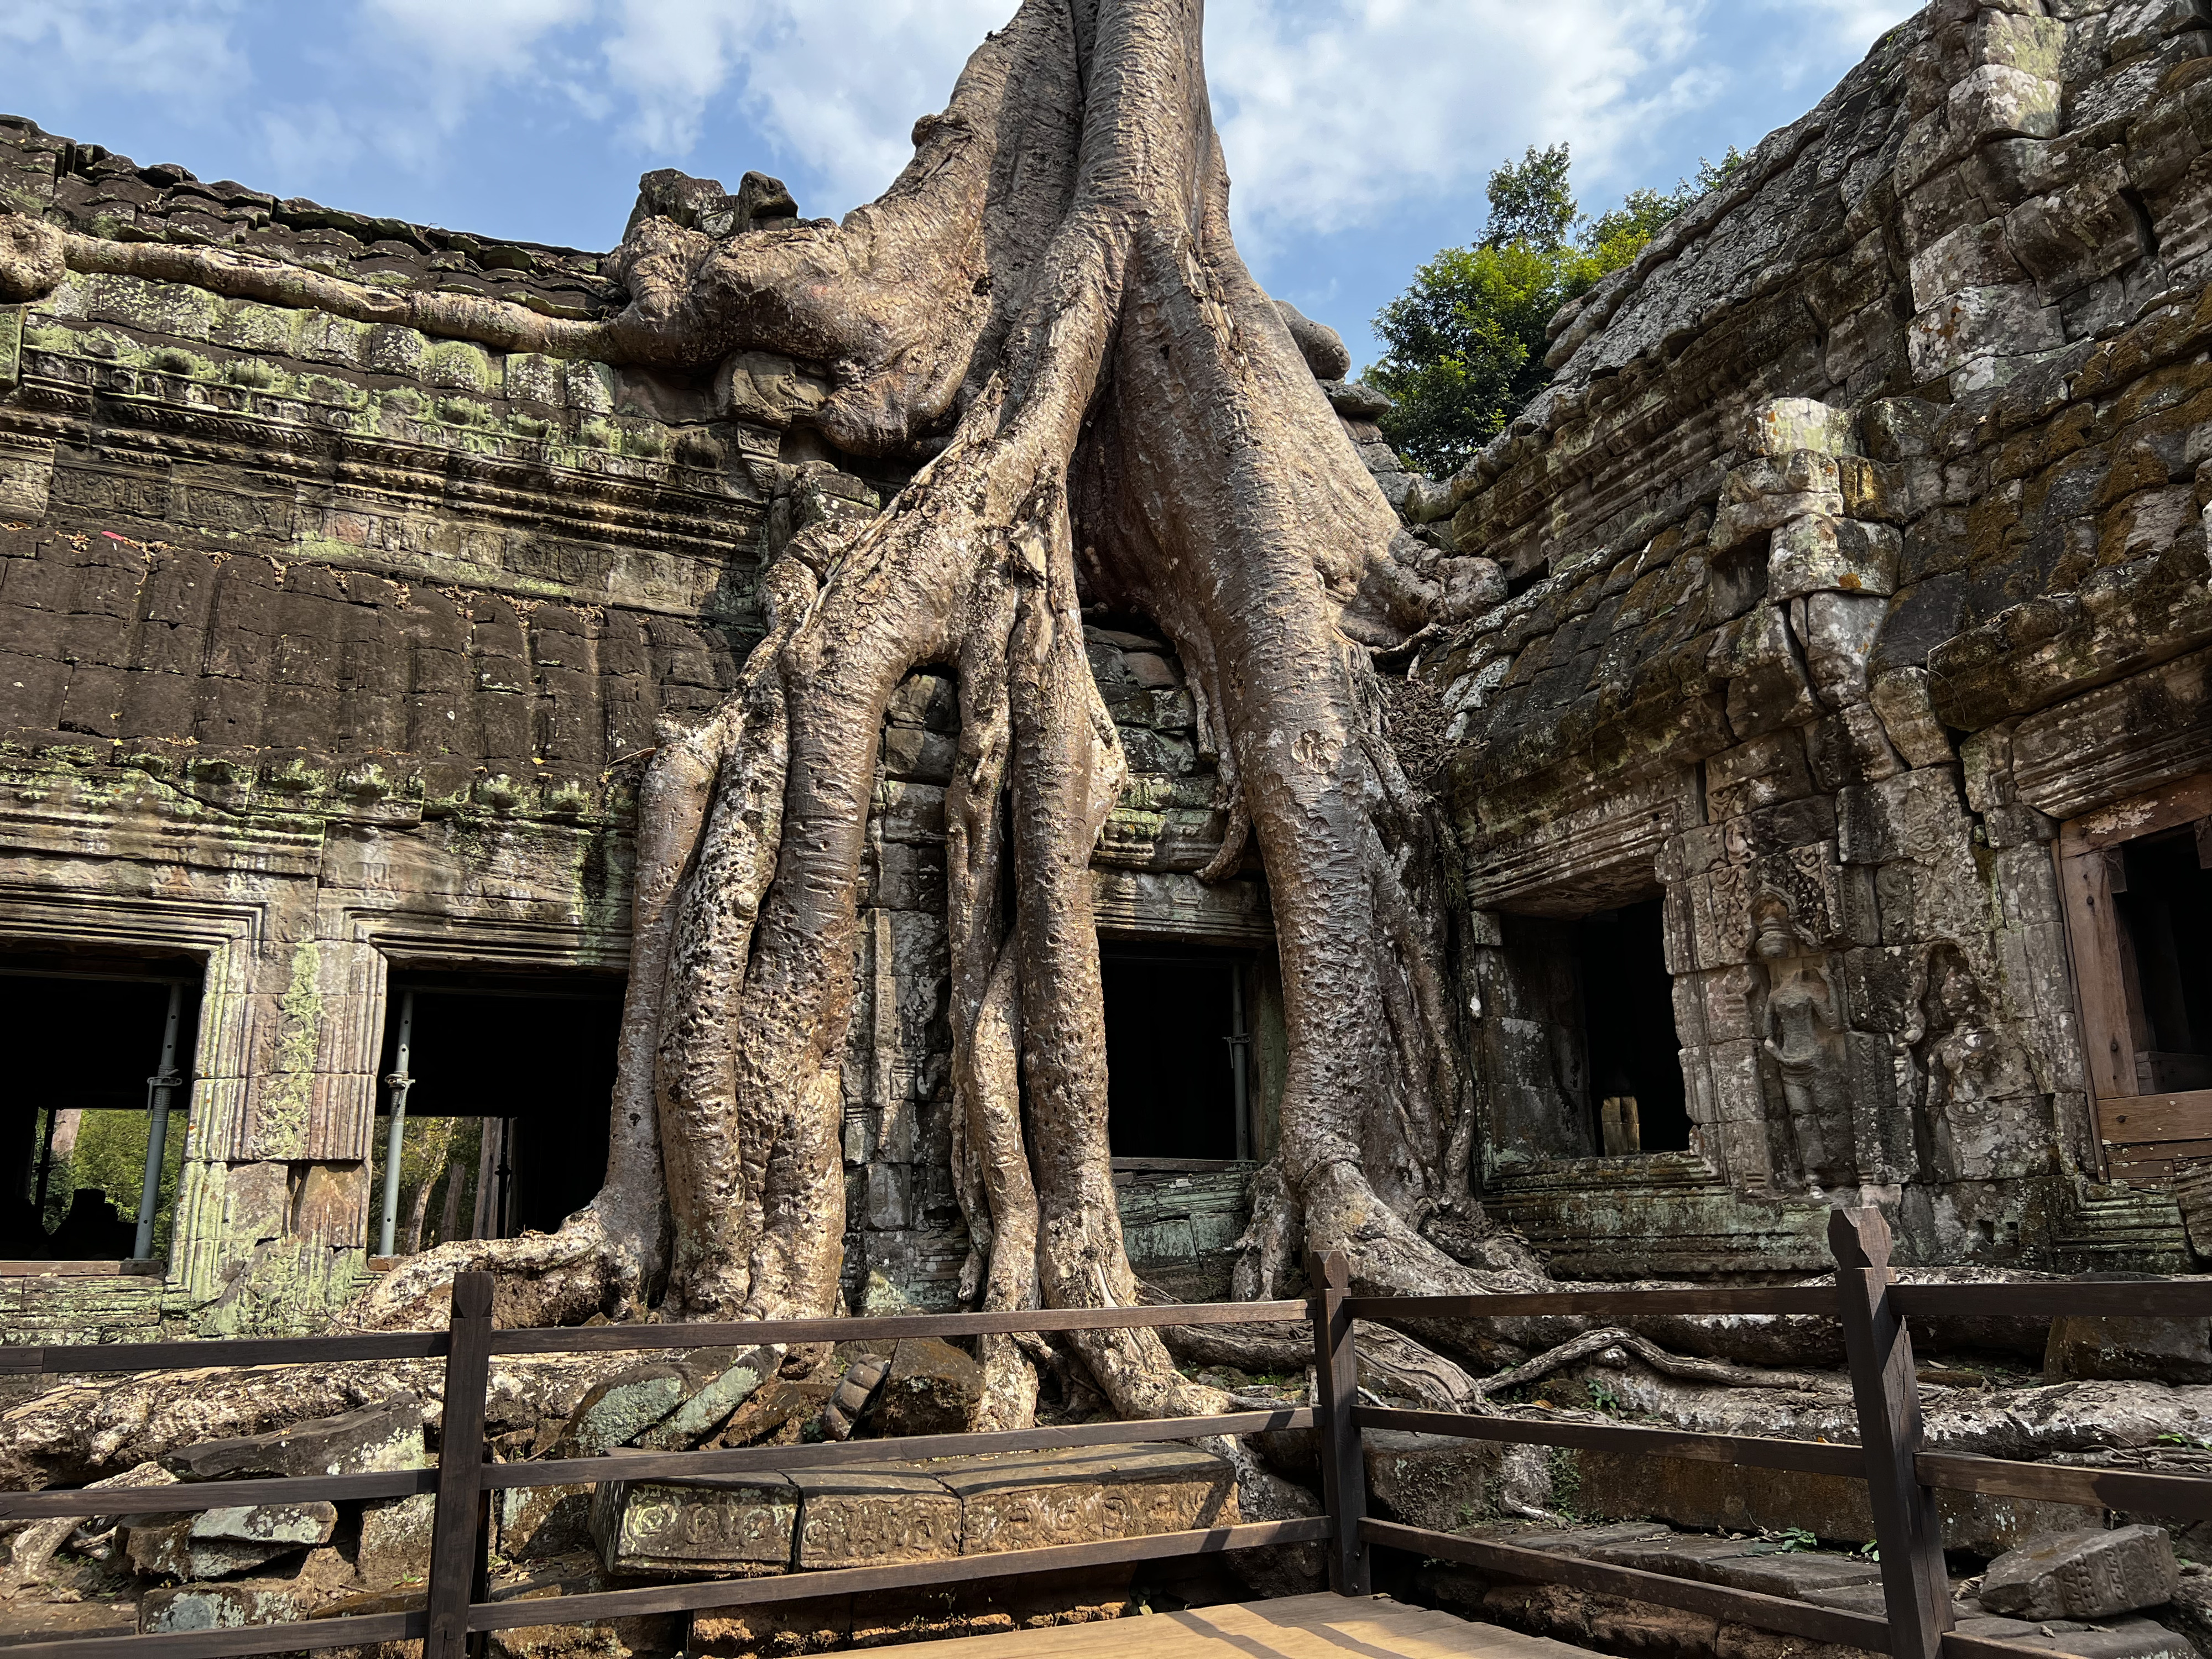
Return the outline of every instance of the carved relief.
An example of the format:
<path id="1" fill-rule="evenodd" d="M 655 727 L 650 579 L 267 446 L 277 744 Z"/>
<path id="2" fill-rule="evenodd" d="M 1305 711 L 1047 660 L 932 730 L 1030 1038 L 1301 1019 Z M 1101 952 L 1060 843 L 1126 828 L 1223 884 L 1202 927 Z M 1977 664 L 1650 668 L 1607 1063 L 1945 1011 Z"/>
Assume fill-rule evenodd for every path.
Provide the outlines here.
<path id="1" fill-rule="evenodd" d="M 1823 1188 L 1855 1182 L 1856 1169 L 1842 1012 L 1820 942 L 1796 920 L 1795 908 L 1787 897 L 1770 889 L 1762 890 L 1752 905 L 1755 953 L 1765 972 L 1764 1004 L 1760 1024 L 1761 1046 L 1778 1081 L 1789 1139 L 1798 1170 L 1808 1187 Z"/>

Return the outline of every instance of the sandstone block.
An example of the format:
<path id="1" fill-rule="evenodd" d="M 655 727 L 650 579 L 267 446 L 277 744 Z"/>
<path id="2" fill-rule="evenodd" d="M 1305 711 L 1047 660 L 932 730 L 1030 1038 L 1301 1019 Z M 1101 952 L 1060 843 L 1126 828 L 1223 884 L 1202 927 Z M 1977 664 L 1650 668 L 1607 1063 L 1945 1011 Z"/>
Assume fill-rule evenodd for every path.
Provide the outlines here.
<path id="1" fill-rule="evenodd" d="M 1902 537 L 1895 528 L 1814 514 L 1790 520 L 1775 528 L 1770 545 L 1768 598 L 1778 602 L 1822 591 L 1886 596 L 1895 591 Z"/>
<path id="2" fill-rule="evenodd" d="M 610 1572 L 623 1574 L 724 1572 L 752 1569 L 785 1569 L 791 1562 L 798 1516 L 798 1490 L 781 1474 L 761 1474 L 739 1482 L 603 1482 L 592 1504 L 592 1531 L 601 1560 Z"/>
<path id="3" fill-rule="evenodd" d="M 1814 399 L 1797 398 L 1773 398 L 1755 407 L 1749 418 L 1747 436 L 1747 448 L 1754 454 L 1778 458 L 1796 451 L 1810 451 L 1830 456 L 1860 453 L 1851 412 Z"/>
<path id="4" fill-rule="evenodd" d="M 677 1366 L 656 1362 L 593 1386 L 578 1404 L 562 1437 L 561 1451 L 567 1455 L 596 1455 L 630 1443 L 678 1408 L 688 1391 L 687 1379 Z"/>
<path id="5" fill-rule="evenodd" d="M 1975 68 L 1952 87 L 1948 97 L 1948 115 L 1953 135 L 1974 141 L 2011 135 L 2047 137 L 2055 136 L 2063 125 L 2063 88 L 2060 82 L 2008 64 L 1989 64 Z"/>
<path id="6" fill-rule="evenodd" d="M 951 1344 L 938 1339 L 908 1339 L 896 1344 L 886 1380 L 871 1411 L 875 1431 L 889 1436 L 964 1433 L 982 1389 L 981 1370 L 972 1358 Z"/>
<path id="7" fill-rule="evenodd" d="M 337 1519 L 336 1507 L 326 1501 L 216 1509 L 190 1515 L 145 1516 L 124 1528 L 124 1547 L 133 1568 L 141 1574 L 195 1580 L 222 1578 L 252 1571 L 301 1549 L 328 1542 Z"/>
<path id="8" fill-rule="evenodd" d="M 301 1423 L 264 1434 L 208 1442 L 173 1450 L 161 1459 L 164 1467 L 184 1480 L 201 1480 L 257 1477 L 287 1478 L 412 1469 L 427 1467 L 420 1404 L 412 1395 L 400 1395 L 378 1406 Z"/>
<path id="9" fill-rule="evenodd" d="M 495 1505 L 500 1553 L 512 1561 L 562 1554 L 588 1547 L 590 1511 L 594 1488 L 587 1485 L 574 1484 L 546 1487 L 503 1489 L 495 1495 Z"/>
<path id="10" fill-rule="evenodd" d="M 2045 1375 L 2052 1380 L 2144 1380 L 2175 1384 L 2212 1382 L 2212 1319 L 2072 1317 L 2052 1321 L 2045 1359 Z"/>
<path id="11" fill-rule="evenodd" d="M 1978 1598 L 1990 1612 L 2036 1620 L 2065 1617 L 2097 1618 L 2159 1605 L 2169 1600 L 2180 1579 L 2170 1536 L 2162 1527 L 2132 1525 L 2107 1531 L 2087 1530 L 2048 1534 L 2032 1539 L 1994 1561 L 1984 1577 Z"/>
<path id="12" fill-rule="evenodd" d="M 962 1554 L 971 1555 L 1236 1524 L 1238 1514 L 1233 1471 L 1225 1461 L 1195 1449 L 1161 1445 L 1018 1455 L 1000 1458 L 949 1460 L 932 1471 L 962 1502 Z"/>
<path id="13" fill-rule="evenodd" d="M 942 1483 L 911 1466 L 882 1465 L 793 1471 L 790 1478 L 800 1501 L 797 1566 L 801 1569 L 829 1569 L 949 1559 L 960 1553 L 960 1502 Z"/>
<path id="14" fill-rule="evenodd" d="M 1370 1498 L 1383 1512 L 1405 1524 L 1441 1531 L 1455 1531 L 1481 1517 L 1486 1486 L 1496 1483 L 1503 1448 L 1497 1444 L 1461 1438 L 1370 1429 L 1361 1437 Z"/>
<path id="15" fill-rule="evenodd" d="M 375 1588 L 421 1582 L 427 1577 L 435 1508 L 435 1494 L 422 1493 L 401 1498 L 374 1500 L 364 1504 L 356 1568 L 363 1583 Z"/>
<path id="16" fill-rule="evenodd" d="M 190 1583 L 150 1592 L 140 1601 L 138 1627 L 141 1633 L 167 1633 L 238 1628 L 290 1621 L 303 1617 L 306 1611 L 300 1589 L 288 1583 L 248 1581 L 214 1584 Z"/>

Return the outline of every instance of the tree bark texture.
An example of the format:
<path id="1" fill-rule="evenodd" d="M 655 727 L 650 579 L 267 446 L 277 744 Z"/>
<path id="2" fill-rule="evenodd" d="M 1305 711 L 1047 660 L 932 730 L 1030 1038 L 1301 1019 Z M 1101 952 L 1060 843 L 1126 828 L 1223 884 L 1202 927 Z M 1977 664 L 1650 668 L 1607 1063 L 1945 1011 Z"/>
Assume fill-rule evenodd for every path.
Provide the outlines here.
<path id="1" fill-rule="evenodd" d="M 957 1186 L 975 1243 L 962 1290 L 986 1308 L 1136 1304 L 1110 1182 L 1101 985 L 1088 861 L 1127 771 L 1083 651 L 1085 606 L 1151 617 L 1181 653 L 1229 792 L 1231 839 L 1206 875 L 1225 875 L 1255 842 L 1267 872 L 1284 975 L 1290 1054 L 1279 1154 L 1262 1177 L 1237 1279 L 1242 1296 L 1284 1292 L 1308 1250 L 1345 1249 L 1359 1291 L 1439 1292 L 1495 1284 L 1431 1245 L 1420 1224 L 1466 1199 L 1474 1118 L 1449 983 L 1436 827 L 1387 744 L 1371 659 L 1429 622 L 1445 587 L 1361 465 L 1280 313 L 1245 270 L 1228 229 L 1228 176 L 1206 101 L 1200 0 L 1028 0 L 973 56 L 945 112 L 917 123 L 915 159 L 883 198 L 844 219 L 747 230 L 720 242 L 660 218 L 641 221 L 611 261 L 633 297 L 621 316 L 592 325 L 471 316 L 470 332 L 529 329 L 534 347 L 697 370 L 744 349 L 827 362 L 836 386 L 815 421 L 830 442 L 856 454 L 927 457 L 913 480 L 874 518 L 805 513 L 767 567 L 768 630 L 724 708 L 701 730 L 666 733 L 642 786 L 635 939 L 605 1191 L 556 1236 L 436 1250 L 393 1272 L 362 1313 L 371 1322 L 405 1322 L 463 1265 L 499 1269 L 502 1324 L 617 1316 L 787 1317 L 835 1310 L 843 1213 L 840 1071 L 855 991 L 856 903 L 883 719 L 901 680 L 925 666 L 957 676 L 962 727 L 946 812 Z M 1153 1416 L 1212 1406 L 1149 1331 L 1066 1338 L 1121 1412 Z M 1036 1401 L 1035 1343 L 987 1342 L 984 1427 L 1025 1421 Z"/>

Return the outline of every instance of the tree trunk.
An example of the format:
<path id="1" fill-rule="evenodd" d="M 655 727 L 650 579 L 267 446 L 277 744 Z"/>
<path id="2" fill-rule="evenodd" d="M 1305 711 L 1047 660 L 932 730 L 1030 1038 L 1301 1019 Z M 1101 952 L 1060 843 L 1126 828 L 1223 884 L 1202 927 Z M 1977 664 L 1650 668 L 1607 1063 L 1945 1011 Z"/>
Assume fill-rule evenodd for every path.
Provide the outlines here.
<path id="1" fill-rule="evenodd" d="M 854 992 L 857 894 L 882 721 L 902 679 L 932 665 L 957 676 L 963 727 L 946 813 L 957 1182 L 975 1247 L 962 1288 L 988 1308 L 1134 1304 L 1108 1166 L 1104 1044 L 1088 860 L 1126 769 L 1082 648 L 1085 606 L 1145 612 L 1174 640 L 1221 757 L 1233 828 L 1216 877 L 1255 838 L 1268 874 L 1285 988 L 1290 1056 L 1279 1156 L 1263 1178 L 1238 1288 L 1270 1295 L 1297 1279 L 1302 1250 L 1346 1249 L 1359 1290 L 1429 1293 L 1483 1285 L 1420 1236 L 1424 1218 L 1466 1198 L 1473 1122 L 1444 966 L 1446 908 L 1433 896 L 1437 834 L 1384 740 L 1371 658 L 1429 620 L 1442 589 L 1360 463 L 1280 313 L 1244 270 L 1228 229 L 1228 178 L 1206 103 L 1200 0 L 1031 0 L 972 58 L 946 112 L 916 125 L 917 158 L 884 198 L 843 221 L 747 231 L 721 241 L 647 219 L 611 260 L 633 301 L 611 323 L 537 327 L 543 345 L 700 367 L 735 349 L 764 349 L 831 363 L 837 386 L 817 417 L 828 440 L 857 453 L 928 455 L 912 483 L 872 521 L 817 520 L 775 550 L 765 580 L 769 626 L 725 708 L 697 732 L 665 733 L 642 787 L 634 950 L 605 1191 L 555 1237 L 437 1250 L 391 1273 L 362 1313 L 373 1323 L 407 1322 L 463 1264 L 499 1270 L 502 1323 L 635 1316 L 657 1299 L 667 1317 L 819 1316 L 836 1309 L 843 1204 L 839 1074 Z M 1218 1395 L 1183 1382 L 1154 1334 L 1104 1331 L 1067 1339 L 1120 1411 L 1150 1415 L 1207 1407 Z M 1036 1393 L 1027 1347 L 986 1343 L 987 1425 L 1026 1421 Z"/>

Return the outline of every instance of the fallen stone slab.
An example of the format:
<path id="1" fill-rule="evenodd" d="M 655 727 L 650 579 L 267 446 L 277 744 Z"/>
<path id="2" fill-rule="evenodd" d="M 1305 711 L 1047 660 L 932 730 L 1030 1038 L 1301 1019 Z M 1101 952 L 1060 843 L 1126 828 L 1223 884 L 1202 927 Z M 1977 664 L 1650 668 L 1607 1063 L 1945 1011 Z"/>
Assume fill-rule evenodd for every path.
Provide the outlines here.
<path id="1" fill-rule="evenodd" d="M 2198 1650 L 2186 1637 L 2145 1617 L 2123 1617 L 2090 1625 L 2065 1620 L 2033 1622 L 1999 1617 L 1986 1616 L 1960 1620 L 1955 1627 L 1960 1634 L 2045 1650 L 2080 1659 L 2197 1659 Z"/>
<path id="2" fill-rule="evenodd" d="M 2162 1528 L 2138 1524 L 2107 1530 L 2087 1529 L 2041 1535 L 1997 1558 L 1985 1573 L 1977 1598 L 1989 1613 L 2033 1620 L 2062 1618 L 2095 1619 L 2159 1605 L 2171 1600 L 2180 1578 L 2170 1534 Z"/>
<path id="3" fill-rule="evenodd" d="M 975 1359 L 954 1346 L 939 1339 L 906 1339 L 896 1344 L 887 1375 L 868 1412 L 870 1431 L 888 1437 L 963 1433 L 982 1392 L 982 1371 Z"/>
<path id="4" fill-rule="evenodd" d="M 1437 1531 L 1455 1531 L 1480 1519 L 1485 1491 L 1496 1486 L 1504 1446 L 1463 1437 L 1370 1429 L 1360 1438 L 1369 1497 L 1385 1516 L 1411 1526 Z"/>
<path id="5" fill-rule="evenodd" d="M 599 1484 L 592 1508 L 591 1529 L 601 1564 L 611 1573 L 632 1575 L 663 1573 L 728 1573 L 789 1569 L 793 1558 L 799 1510 L 798 1489 L 781 1474 L 764 1474 L 732 1481 L 605 1481 Z"/>
<path id="6" fill-rule="evenodd" d="M 1870 1583 L 1836 1588 L 1812 1588 L 1801 1592 L 1798 1598 L 1814 1604 L 1884 1619 L 1887 1614 L 1884 1588 L 1877 1578 Z M 1954 1622 L 1986 1616 L 1978 1605 L 1966 1596 L 1954 1583 L 1953 1606 Z"/>
<path id="7" fill-rule="evenodd" d="M 1226 1461 L 1195 1449 L 1165 1445 L 1139 1445 L 944 1461 L 929 1465 L 931 1473 L 961 1501 L 961 1553 L 971 1555 L 1236 1524 L 1238 1516 L 1233 1468 Z"/>
<path id="8" fill-rule="evenodd" d="M 592 1386 L 578 1403 L 554 1449 L 558 1457 L 597 1456 L 629 1444 L 667 1418 L 682 1404 L 690 1386 L 684 1371 L 671 1363 L 645 1364 Z"/>
<path id="9" fill-rule="evenodd" d="M 2073 1316 L 2052 1321 L 2045 1356 L 2045 1376 L 2051 1380 L 2144 1380 L 2173 1385 L 2212 1382 L 2212 1320 L 2156 1317 L 2112 1317 Z"/>
<path id="10" fill-rule="evenodd" d="M 290 1583 L 245 1580 L 217 1583 L 190 1583 L 151 1591 L 140 1601 L 138 1627 L 142 1634 L 232 1629 L 290 1621 L 306 1615 L 307 1596 Z"/>
<path id="11" fill-rule="evenodd" d="M 1672 1529 L 1662 1523 L 1631 1521 L 1593 1526 L 1514 1534 L 1499 1540 L 1505 1545 L 1578 1558 L 1588 1558 L 1593 1551 L 1614 1544 L 1644 1543 L 1672 1536 Z"/>
<path id="12" fill-rule="evenodd" d="M 207 1480 L 262 1477 L 285 1478 L 415 1469 L 427 1467 L 421 1404 L 412 1395 L 397 1395 L 379 1405 L 325 1418 L 311 1419 L 263 1434 L 212 1441 L 173 1449 L 161 1459 L 162 1465 L 181 1480 Z"/>
<path id="13" fill-rule="evenodd" d="M 422 1493 L 403 1498 L 370 1501 L 363 1505 L 356 1564 L 362 1584 L 378 1589 L 422 1582 L 428 1577 L 435 1505 L 435 1494 Z"/>
<path id="14" fill-rule="evenodd" d="M 799 1495 L 799 1516 L 797 1565 L 800 1569 L 829 1569 L 951 1559 L 960 1553 L 962 1503 L 941 1481 L 910 1466 L 884 1465 L 793 1471 L 789 1478 Z"/>
<path id="15" fill-rule="evenodd" d="M 299 1550 L 328 1542 L 337 1526 L 336 1506 L 325 1501 L 210 1510 L 197 1514 L 149 1515 L 124 1527 L 121 1543 L 133 1570 L 142 1575 L 193 1581 L 227 1578 L 255 1571 Z"/>
<path id="16" fill-rule="evenodd" d="M 590 1517 L 594 1488 L 590 1485 L 571 1484 L 544 1487 L 502 1489 L 494 1496 L 499 1552 L 508 1560 L 520 1561 L 543 1559 L 591 1547 Z"/>

